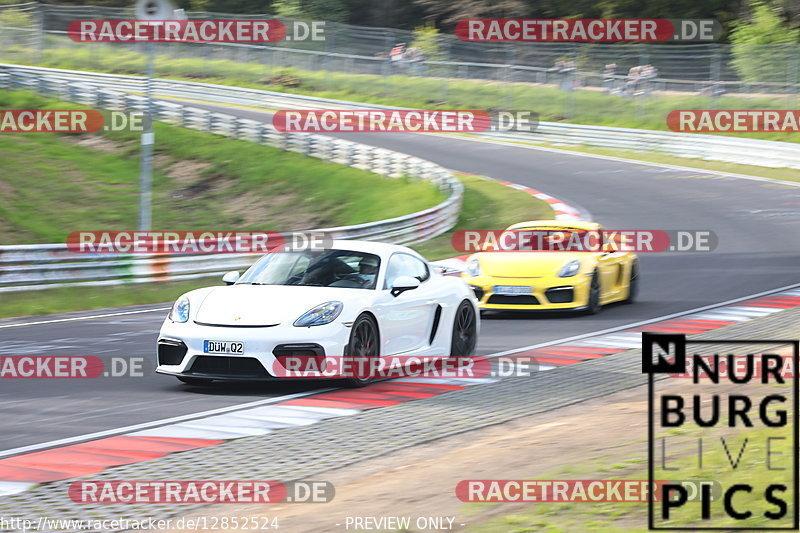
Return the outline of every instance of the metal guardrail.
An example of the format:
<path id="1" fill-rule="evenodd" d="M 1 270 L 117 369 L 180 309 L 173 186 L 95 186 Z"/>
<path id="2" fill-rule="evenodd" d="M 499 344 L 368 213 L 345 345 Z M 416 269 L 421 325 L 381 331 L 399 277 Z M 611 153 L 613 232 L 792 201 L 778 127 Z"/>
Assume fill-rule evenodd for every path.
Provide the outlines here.
<path id="1" fill-rule="evenodd" d="M 387 221 L 324 230 L 340 238 L 378 239 L 399 243 L 431 237 L 450 229 L 457 219 L 462 192 L 461 185 L 444 169 L 432 163 L 394 152 L 308 133 L 282 133 L 265 124 L 172 102 L 158 101 L 156 108 L 159 120 L 270 145 L 389 175 L 409 174 L 429 179 L 448 192 L 449 200 L 429 210 Z M 125 281 L 155 281 L 165 279 L 187 279 L 244 267 L 252 262 L 253 256 L 159 257 L 103 256 L 82 258 L 96 263 L 91 269 L 76 267 L 77 258 L 63 258 L 65 245 L 24 245 L 20 246 L 0 246 L 0 292 L 53 286 L 57 283 L 110 284 Z M 663 153 L 681 157 L 781 168 L 800 168 L 800 144 L 731 137 L 546 122 L 542 122 L 535 133 L 483 133 L 485 137 L 509 141 L 591 146 Z M 0 86 L 33 90 L 98 107 L 143 109 L 143 99 L 135 94 L 143 91 L 143 78 L 130 76 L 4 64 L 0 64 Z M 399 108 L 211 84 L 159 79 L 154 82 L 155 95 L 211 103 L 232 104 L 270 109 L 370 108 L 395 109 Z M 239 263 L 233 265 L 230 257 L 238 257 Z M 26 270 L 25 264 L 38 266 Z"/>
<path id="2" fill-rule="evenodd" d="M 588 146 L 665 154 L 684 158 L 733 163 L 775 168 L 800 168 L 800 144 L 730 136 L 697 134 L 559 123 L 542 122 L 534 133 L 492 133 L 487 135 L 497 139 L 518 142 L 533 142 L 569 145 L 584 145 Z"/>
<path id="3" fill-rule="evenodd" d="M 429 161 L 388 150 L 319 135 L 280 132 L 268 124 L 171 102 L 156 101 L 154 119 L 185 127 L 276 147 L 392 177 L 410 176 L 430 181 L 448 195 L 445 201 L 429 209 L 399 217 L 356 225 L 308 230 L 322 233 L 335 239 L 379 240 L 392 243 L 407 243 L 421 241 L 443 233 L 455 225 L 460 211 L 463 187 L 450 171 Z M 248 267 L 260 254 L 167 255 L 81 254 L 70 252 L 65 244 L 0 246 L 0 292 L 32 290 L 69 285 L 105 285 L 196 278 Z M 143 110 L 146 104 L 143 97 L 125 92 L 137 89 L 136 78 L 88 73 L 73 73 L 73 77 L 66 77 L 66 72 L 0 64 L 0 87 L 33 91 L 101 109 L 116 110 Z M 81 82 L 92 79 L 94 84 Z"/>
<path id="4" fill-rule="evenodd" d="M 534 133 L 507 133 L 487 132 L 480 135 L 500 140 L 572 145 L 581 145 L 646 152 L 657 152 L 679 157 L 780 168 L 800 168 L 800 143 L 792 143 L 716 135 L 694 134 L 550 122 L 541 122 Z M 159 79 L 154 81 L 154 91 L 158 96 L 185 99 L 201 102 L 228 104 L 274 109 L 404 109 L 399 107 L 368 104 L 270 91 L 196 82 Z M 24 66 L 0 64 L 0 76 L 8 70 L 33 76 L 50 76 L 81 83 L 102 85 L 121 92 L 138 93 L 143 91 L 142 77 Z"/>

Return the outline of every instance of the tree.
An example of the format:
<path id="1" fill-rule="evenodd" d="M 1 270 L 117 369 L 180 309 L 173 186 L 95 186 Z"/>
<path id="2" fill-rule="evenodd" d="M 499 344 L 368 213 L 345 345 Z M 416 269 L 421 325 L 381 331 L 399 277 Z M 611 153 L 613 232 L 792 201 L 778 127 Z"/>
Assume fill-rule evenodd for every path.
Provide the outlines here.
<path id="1" fill-rule="evenodd" d="M 768 81 L 785 82 L 790 66 L 790 61 L 794 59 L 798 52 L 798 37 L 800 30 L 788 28 L 776 10 L 769 5 L 758 0 L 754 0 L 751 4 L 753 11 L 750 21 L 741 21 L 734 25 L 730 38 L 732 43 L 733 65 L 742 79 L 749 82 L 763 82 Z"/>
<path id="2" fill-rule="evenodd" d="M 309 19 L 322 20 L 334 22 L 346 22 L 348 18 L 348 11 L 343 0 L 277 0 L 273 5 L 273 10 L 278 16 L 297 19 Z"/>
<path id="3" fill-rule="evenodd" d="M 9 28 L 31 29 L 35 28 L 34 20 L 29 13 L 14 8 L 0 9 L 0 28 L 7 28 L 0 31 L 0 46 L 4 49 L 10 49 L 20 45 L 20 41 L 27 40 L 29 35 L 33 35 L 28 31 L 19 31 Z"/>
<path id="4" fill-rule="evenodd" d="M 348 22 L 352 24 L 394 28 L 411 29 L 420 24 L 425 14 L 424 9 L 411 0 L 346 0 L 349 12 Z"/>
<path id="5" fill-rule="evenodd" d="M 458 20 L 468 18 L 519 18 L 528 16 L 531 10 L 524 0 L 451 0 L 447 1 L 437 0 L 415 0 L 415 3 L 424 8 L 430 17 L 449 25 L 454 25 Z"/>
<path id="6" fill-rule="evenodd" d="M 296 19 L 304 18 L 301 5 L 300 0 L 276 0 L 272 5 L 275 15 L 282 17 Z"/>
<path id="7" fill-rule="evenodd" d="M 33 20 L 31 16 L 28 12 L 23 11 L 13 8 L 0 10 L 0 26 L 10 28 L 33 28 L 34 26 Z"/>
<path id="8" fill-rule="evenodd" d="M 439 61 L 445 60 L 445 54 L 442 49 L 439 37 L 439 33 L 433 22 L 430 22 L 418 27 L 413 30 L 413 40 L 412 45 L 421 51 L 426 60 Z"/>

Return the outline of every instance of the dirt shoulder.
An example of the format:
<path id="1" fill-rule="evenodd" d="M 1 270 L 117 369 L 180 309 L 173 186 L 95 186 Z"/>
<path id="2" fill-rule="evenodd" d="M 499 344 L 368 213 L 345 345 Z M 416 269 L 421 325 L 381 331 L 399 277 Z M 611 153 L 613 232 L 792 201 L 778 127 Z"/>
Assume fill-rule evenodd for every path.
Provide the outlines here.
<path id="1" fill-rule="evenodd" d="M 603 398 L 424 444 L 317 476 L 334 484 L 337 494 L 332 502 L 324 504 L 282 504 L 274 506 L 214 506 L 186 516 L 195 517 L 249 516 L 260 519 L 277 517 L 281 531 L 306 532 L 368 530 L 354 527 L 356 518 L 410 517 L 412 526 L 405 531 L 468 530 L 472 525 L 516 512 L 521 504 L 464 504 L 455 497 L 454 488 L 462 479 L 508 479 L 535 478 L 590 461 L 594 464 L 610 466 L 621 460 L 646 457 L 647 404 L 645 388 L 638 387 Z M 439 529 L 415 527 L 417 519 L 429 517 L 444 519 Z M 596 472 L 596 478 L 610 477 L 602 472 Z M 211 531 L 231 531 L 235 529 L 217 529 Z M 437 526 L 432 520 L 427 526 Z"/>
<path id="2" fill-rule="evenodd" d="M 455 496 L 455 488 L 461 480 L 524 479 L 647 479 L 647 391 L 646 387 L 636 387 L 597 399 L 430 442 L 314 476 L 313 480 L 326 480 L 336 487 L 336 496 L 330 503 L 280 504 L 273 506 L 210 506 L 182 518 L 206 517 L 211 524 L 223 517 L 254 520 L 261 525 L 277 518 L 278 530 L 294 532 L 360 531 L 478 531 L 482 532 L 577 531 L 593 530 L 630 532 L 647 530 L 647 505 L 642 503 L 564 503 L 542 504 L 508 503 L 463 503 Z M 667 379 L 657 382 L 658 393 L 690 395 L 698 392 L 690 379 Z M 727 395 L 738 393 L 763 394 L 763 389 L 746 389 L 726 382 L 714 386 L 713 393 Z M 708 470 L 713 479 L 724 479 L 731 471 L 723 461 L 717 461 L 724 467 Z M 685 457 L 686 449 L 672 449 L 669 460 Z M 227 527 L 209 531 L 247 531 L 229 522 Z M 410 525 L 386 521 L 390 517 L 409 519 Z M 764 475 L 746 467 L 738 475 Z M 734 437 L 740 429 L 725 429 L 726 436 Z M 683 427 L 669 431 L 675 435 L 684 434 Z M 706 455 L 710 466 L 713 454 Z M 183 533 L 193 529 L 174 529 Z M 686 416 L 693 410 L 687 406 Z"/>

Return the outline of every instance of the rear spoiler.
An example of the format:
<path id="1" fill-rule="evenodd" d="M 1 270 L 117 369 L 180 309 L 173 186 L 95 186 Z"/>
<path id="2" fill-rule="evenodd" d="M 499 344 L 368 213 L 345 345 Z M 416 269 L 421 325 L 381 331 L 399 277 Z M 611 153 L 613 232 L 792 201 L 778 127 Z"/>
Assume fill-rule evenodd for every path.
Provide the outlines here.
<path id="1" fill-rule="evenodd" d="M 430 263 L 430 266 L 436 270 L 439 273 L 446 276 L 456 276 L 465 271 L 465 262 L 456 258 L 446 259 Z"/>

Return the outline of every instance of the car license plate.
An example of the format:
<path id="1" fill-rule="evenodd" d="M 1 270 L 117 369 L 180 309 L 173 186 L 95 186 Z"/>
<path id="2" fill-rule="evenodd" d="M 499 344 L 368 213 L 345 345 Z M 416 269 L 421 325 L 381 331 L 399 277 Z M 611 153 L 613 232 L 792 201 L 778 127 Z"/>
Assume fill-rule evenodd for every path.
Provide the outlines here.
<path id="1" fill-rule="evenodd" d="M 204 340 L 204 353 L 213 354 L 226 354 L 239 355 L 243 354 L 243 343 L 236 341 L 220 341 Z"/>
<path id="2" fill-rule="evenodd" d="M 528 295 L 532 294 L 532 286 L 495 286 L 493 290 L 494 294 L 503 295 L 513 296 L 524 295 Z"/>

